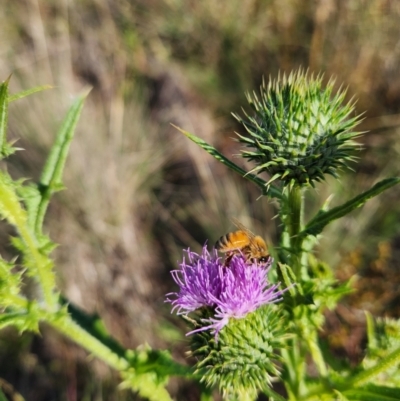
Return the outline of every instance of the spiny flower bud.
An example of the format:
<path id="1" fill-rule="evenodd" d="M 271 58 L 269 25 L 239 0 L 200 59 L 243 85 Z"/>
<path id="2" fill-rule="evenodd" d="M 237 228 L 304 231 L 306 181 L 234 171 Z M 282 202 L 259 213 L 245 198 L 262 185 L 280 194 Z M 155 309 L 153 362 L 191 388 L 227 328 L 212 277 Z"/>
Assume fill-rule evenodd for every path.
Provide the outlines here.
<path id="1" fill-rule="evenodd" d="M 279 77 L 276 81 L 270 81 L 267 86 L 263 83 L 260 90 L 260 98 L 254 93 L 246 97 L 256 115 L 243 117 L 233 115 L 245 128 L 248 135 L 238 135 L 239 141 L 252 150 L 242 150 L 242 156 L 258 164 L 251 172 L 260 173 L 264 171 L 269 173 L 271 177 L 269 183 L 278 179 L 285 185 L 301 185 L 310 184 L 314 187 L 314 181 L 323 181 L 325 173 L 337 177 L 337 170 L 346 166 L 347 162 L 355 159 L 352 155 L 358 144 L 352 140 L 362 133 L 351 131 L 360 122 L 360 116 L 350 117 L 354 110 L 354 102 L 343 104 L 346 92 L 340 89 L 333 95 L 334 81 L 330 80 L 324 89 L 321 76 L 314 77 L 300 71 Z"/>
<path id="2" fill-rule="evenodd" d="M 266 391 L 271 387 L 272 383 L 280 374 L 278 367 L 280 359 L 278 351 L 286 346 L 287 334 L 284 330 L 284 326 L 281 314 L 281 308 L 277 305 L 266 305 L 249 314 L 243 319 L 230 319 L 229 323 L 221 331 L 217 339 L 208 331 L 197 332 L 193 337 L 191 344 L 191 354 L 198 359 L 195 371 L 201 375 L 203 381 L 210 387 L 218 386 L 226 400 L 255 400 L 259 391 Z"/>

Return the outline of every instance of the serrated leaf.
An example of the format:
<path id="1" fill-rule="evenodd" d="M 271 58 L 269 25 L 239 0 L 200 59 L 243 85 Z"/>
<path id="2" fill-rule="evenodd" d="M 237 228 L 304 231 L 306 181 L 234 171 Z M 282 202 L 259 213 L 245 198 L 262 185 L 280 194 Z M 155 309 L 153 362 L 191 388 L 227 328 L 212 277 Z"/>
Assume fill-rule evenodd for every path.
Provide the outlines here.
<path id="1" fill-rule="evenodd" d="M 18 194 L 23 200 L 27 210 L 28 216 L 28 224 L 33 233 L 35 226 L 36 218 L 41 199 L 41 194 L 36 185 L 31 183 L 27 185 L 19 187 L 18 190 Z"/>
<path id="2" fill-rule="evenodd" d="M 389 372 L 392 370 L 398 371 L 398 366 L 400 362 L 400 347 L 397 347 L 397 349 L 381 358 L 371 367 L 362 371 L 351 378 L 350 383 L 355 387 L 365 384 L 374 383 L 381 374 Z"/>
<path id="3" fill-rule="evenodd" d="M 0 257 L 0 306 L 4 307 L 13 306 L 15 301 L 15 297 L 19 296 L 20 290 L 20 286 L 22 282 L 22 272 L 13 272 L 14 264 L 6 261 Z"/>
<path id="4" fill-rule="evenodd" d="M 39 86 L 23 91 L 19 92 L 15 94 L 11 95 L 8 96 L 8 101 L 9 103 L 16 100 L 26 97 L 32 94 L 36 93 L 49 89 L 50 89 L 54 87 L 50 85 L 41 85 L 43 86 Z"/>
<path id="5" fill-rule="evenodd" d="M 27 330 L 37 332 L 39 331 L 38 320 L 32 318 L 32 316 L 26 312 L 19 312 L 15 313 L 0 313 L 0 330 L 8 326 L 13 326 L 17 328 L 20 333 Z"/>
<path id="6" fill-rule="evenodd" d="M 195 143 L 201 147 L 205 150 L 217 160 L 219 161 L 248 180 L 254 183 L 261 189 L 263 194 L 272 198 L 276 198 L 280 199 L 283 197 L 282 192 L 278 187 L 271 185 L 268 186 L 266 182 L 257 176 L 253 174 L 247 172 L 237 165 L 228 159 L 219 152 L 212 146 L 207 143 L 200 138 L 172 124 L 172 126 L 178 130 Z"/>
<path id="7" fill-rule="evenodd" d="M 292 270 L 288 265 L 284 264 L 278 263 L 279 274 L 280 278 L 284 283 L 284 287 L 289 289 L 288 290 L 292 297 L 296 296 L 297 292 L 301 291 L 301 287 L 295 288 L 296 278 Z"/>
<path id="8" fill-rule="evenodd" d="M 84 101 L 88 93 L 85 93 L 77 98 L 70 108 L 59 130 L 54 144 L 44 166 L 38 187 L 41 194 L 41 198 L 36 211 L 36 216 L 33 216 L 36 235 L 41 232 L 44 216 L 46 212 L 48 204 L 53 193 L 64 188 L 62 181 L 62 176 L 71 141 L 72 141 L 77 123 L 83 106 Z"/>
<path id="9" fill-rule="evenodd" d="M 53 292 L 55 287 L 55 280 L 52 262 L 47 256 L 40 251 L 40 243 L 28 225 L 28 218 L 26 210 L 22 207 L 17 194 L 17 189 L 20 185 L 16 183 L 5 173 L 0 171 L 0 216 L 5 219 L 17 229 L 20 238 L 13 241 L 23 254 L 23 263 L 31 276 L 36 278 L 41 285 L 43 290 L 46 302 L 49 306 L 58 303 Z"/>
<path id="10" fill-rule="evenodd" d="M 9 175 L 4 172 L 0 171 L 0 216 L 5 219 L 11 224 L 17 227 L 25 225 L 27 219 L 27 215 L 25 210 L 21 206 L 17 192 L 19 185 L 13 181 Z"/>
<path id="11" fill-rule="evenodd" d="M 351 401 L 396 401 L 400 400 L 400 388 L 387 387 L 383 386 L 378 386 L 371 384 L 363 387 L 349 390 L 343 392 L 346 397 Z"/>
<path id="12" fill-rule="evenodd" d="M 391 178 L 385 179 L 376 184 L 370 189 L 364 192 L 347 202 L 328 211 L 320 210 L 314 218 L 308 223 L 306 227 L 298 236 L 304 237 L 308 235 L 312 235 L 315 236 L 321 233 L 324 227 L 331 222 L 346 215 L 352 211 L 362 206 L 370 199 L 378 195 L 384 191 L 399 183 L 400 183 L 400 177 L 395 177 Z"/>
<path id="13" fill-rule="evenodd" d="M 140 396 L 145 398 L 151 401 L 173 401 L 169 394 L 165 388 L 166 380 L 164 382 L 160 382 L 155 372 L 151 372 L 144 374 L 137 374 L 133 371 L 124 372 L 124 380 L 121 386 L 126 388 L 130 388 L 138 392 Z"/>

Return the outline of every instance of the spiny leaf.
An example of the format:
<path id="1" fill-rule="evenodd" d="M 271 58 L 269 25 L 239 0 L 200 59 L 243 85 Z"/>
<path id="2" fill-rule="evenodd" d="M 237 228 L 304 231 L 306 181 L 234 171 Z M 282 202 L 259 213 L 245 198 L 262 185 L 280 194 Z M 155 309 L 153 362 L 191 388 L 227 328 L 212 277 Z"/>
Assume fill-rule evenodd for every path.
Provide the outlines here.
<path id="1" fill-rule="evenodd" d="M 362 206 L 370 199 L 378 195 L 387 189 L 399 183 L 400 183 L 400 177 L 394 177 L 392 178 L 384 179 L 376 184 L 370 189 L 360 194 L 349 201 L 328 211 L 320 210 L 314 218 L 308 223 L 306 227 L 299 235 L 303 237 L 310 235 L 316 236 L 321 233 L 324 227 L 331 222 L 346 215 L 357 208 Z"/>
<path id="2" fill-rule="evenodd" d="M 30 184 L 22 186 L 17 189 L 19 195 L 23 200 L 27 210 L 28 214 L 28 224 L 30 229 L 34 232 L 36 220 L 37 213 L 41 199 L 42 199 L 41 194 L 36 184 L 30 183 Z"/>
<path id="3" fill-rule="evenodd" d="M 274 197 L 280 199 L 283 197 L 281 190 L 275 186 L 269 185 L 265 181 L 253 174 L 247 172 L 228 159 L 219 152 L 212 146 L 208 144 L 200 138 L 172 124 L 172 126 L 178 130 L 195 143 L 197 144 L 205 150 L 216 159 L 225 165 L 232 170 L 238 173 L 243 177 L 256 184 L 261 189 L 263 194 L 273 198 Z"/>
<path id="4" fill-rule="evenodd" d="M 56 140 L 51 150 L 43 170 L 38 187 L 41 194 L 41 198 L 36 209 L 32 208 L 30 211 L 34 215 L 33 219 L 35 222 L 34 226 L 36 234 L 40 234 L 45 213 L 52 194 L 57 191 L 63 188 L 62 180 L 62 176 L 71 141 L 72 141 L 77 123 L 82 109 L 84 100 L 88 93 L 86 93 L 78 97 L 69 110 L 66 117 L 63 122 L 57 135 Z"/>
<path id="5" fill-rule="evenodd" d="M 362 401 L 396 401 L 400 400 L 400 389 L 391 387 L 378 386 L 371 384 L 361 388 L 353 389 L 344 391 L 345 396 L 351 401 L 353 400 Z"/>
<path id="6" fill-rule="evenodd" d="M 13 271 L 14 264 L 6 261 L 0 256 L 0 303 L 1 307 L 15 306 L 16 300 L 17 299 L 19 300 L 20 287 L 22 283 L 21 277 L 23 273 Z"/>
<path id="7" fill-rule="evenodd" d="M 21 206 L 18 195 L 17 196 L 18 183 L 12 181 L 11 177 L 4 172 L 0 171 L 0 216 L 8 221 L 12 225 L 17 227 L 25 225 L 27 218 L 26 212 Z"/>
<path id="8" fill-rule="evenodd" d="M 42 287 L 46 303 L 53 306 L 58 302 L 53 292 L 55 287 L 55 281 L 54 272 L 52 268 L 52 262 L 40 249 L 40 244 L 37 238 L 29 227 L 27 213 L 20 203 L 17 193 L 18 183 L 13 182 L 11 178 L 5 173 L 0 171 L 0 216 L 6 220 L 17 229 L 20 238 L 18 238 L 21 250 L 24 256 L 23 262 L 29 273 L 38 280 Z"/>
<path id="9" fill-rule="evenodd" d="M 35 314 L 28 313 L 26 312 L 22 312 L 4 313 L 0 314 L 0 330 L 8 326 L 13 326 L 17 328 L 20 333 L 27 330 L 37 332 L 39 331 L 39 319 L 37 319 Z"/>
<path id="10" fill-rule="evenodd" d="M 159 380 L 155 372 L 150 372 L 143 374 L 138 374 L 133 370 L 131 369 L 123 373 L 124 380 L 121 386 L 125 388 L 130 388 L 138 392 L 140 396 L 145 398 L 151 401 L 172 401 L 172 399 L 165 388 L 166 380 L 161 382 Z"/>
<path id="11" fill-rule="evenodd" d="M 372 367 L 364 370 L 357 374 L 351 378 L 350 383 L 355 387 L 359 386 L 364 384 L 373 382 L 376 377 L 380 374 L 386 372 L 391 370 L 389 369 L 395 368 L 400 362 L 400 346 L 394 351 L 388 355 L 384 357 Z"/>

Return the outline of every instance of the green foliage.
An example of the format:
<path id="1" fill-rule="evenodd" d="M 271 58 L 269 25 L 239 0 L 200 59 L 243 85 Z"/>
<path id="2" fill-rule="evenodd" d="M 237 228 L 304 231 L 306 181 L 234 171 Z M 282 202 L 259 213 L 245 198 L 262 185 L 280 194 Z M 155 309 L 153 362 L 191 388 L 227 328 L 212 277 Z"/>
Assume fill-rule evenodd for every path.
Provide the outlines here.
<path id="1" fill-rule="evenodd" d="M 347 400 L 352 401 L 395 401 L 400 399 L 400 389 L 396 388 L 372 385 L 368 385 L 360 389 L 349 390 L 344 393 Z"/>
<path id="2" fill-rule="evenodd" d="M 16 260 L 10 262 L 0 258 L 0 329 L 13 325 L 21 334 L 25 331 L 39 332 L 39 323 L 45 322 L 77 343 L 121 373 L 123 384 L 151 400 L 171 401 L 165 386 L 170 375 L 192 376 L 191 369 L 174 362 L 167 351 L 153 351 L 148 347 L 135 351 L 126 349 L 113 340 L 98 317 L 91 317 L 64 302 L 60 302 L 55 278 L 54 264 L 50 254 L 56 245 L 43 232 L 43 222 L 51 196 L 56 192 L 64 188 L 62 178 L 69 149 L 83 105 L 87 93 L 78 97 L 71 106 L 57 134 L 56 139 L 45 164 L 38 184 L 26 184 L 21 180 L 16 182 L 4 171 L 0 171 L 0 216 L 15 228 L 17 235 L 10 240 L 22 257 L 21 267 L 16 264 Z M 6 139 L 6 130 L 8 110 L 8 102 L 19 99 L 47 88 L 42 86 L 10 96 L 8 94 L 8 80 L 0 88 L 0 112 L 1 146 L 3 157 L 11 154 Z M 34 299 L 28 299 L 24 293 L 22 283 L 25 275 L 29 275 L 36 283 Z"/>
<path id="3" fill-rule="evenodd" d="M 15 297 L 19 296 L 22 276 L 22 272 L 13 272 L 14 264 L 6 261 L 0 258 L 0 299 L 3 300 L 3 306 L 5 307 L 12 306 L 15 301 Z"/>
<path id="4" fill-rule="evenodd" d="M 367 201 L 400 182 L 400 178 L 396 177 L 388 178 L 381 181 L 376 184 L 370 189 L 362 193 L 345 203 L 330 210 L 321 209 L 313 219 L 308 223 L 303 231 L 299 234 L 300 236 L 313 235 L 315 236 L 321 233 L 324 227 L 331 222 L 346 215 L 352 211 L 364 205 Z"/>
<path id="5" fill-rule="evenodd" d="M 212 146 L 203 141 L 202 139 L 178 127 L 175 127 L 186 136 L 205 150 L 217 160 L 224 164 L 229 168 L 248 180 L 256 184 L 261 190 L 263 195 L 269 196 L 273 198 L 282 198 L 282 193 L 280 189 L 272 185 L 268 186 L 266 182 L 260 178 L 253 174 L 247 172 L 225 157 Z"/>
<path id="6" fill-rule="evenodd" d="M 243 124 L 250 136 L 239 135 L 239 140 L 245 147 L 241 155 L 257 164 L 251 172 L 245 171 L 195 135 L 179 130 L 216 159 L 257 186 L 264 196 L 276 199 L 280 206 L 282 233 L 275 276 L 287 289 L 281 303 L 260 308 L 241 319 L 230 319 L 217 338 L 207 330 L 193 335 L 191 344 L 192 354 L 197 360 L 195 370 L 175 362 L 168 351 L 154 350 L 146 345 L 134 350 L 127 350 L 113 339 L 97 316 L 89 316 L 59 297 L 51 254 L 56 245 L 43 232 L 43 223 L 51 196 L 63 188 L 62 176 L 70 146 L 86 95 L 79 96 L 71 106 L 61 126 L 37 184 L 14 180 L 6 171 L 0 171 L 0 217 L 14 227 L 16 235 L 11 241 L 21 257 L 10 262 L 0 257 L 0 329 L 11 325 L 22 331 L 39 332 L 40 323 L 46 323 L 77 343 L 120 373 L 123 385 L 150 400 L 170 401 L 171 397 L 165 387 L 171 376 L 181 376 L 199 381 L 208 387 L 201 398 L 210 400 L 212 388 L 218 387 L 226 400 L 255 400 L 261 390 L 272 400 L 349 400 L 394 400 L 400 398 L 400 377 L 397 370 L 400 360 L 400 324 L 397 320 L 381 319 L 374 320 L 368 315 L 368 351 L 362 363 L 356 367 L 335 363 L 318 335 L 325 321 L 325 309 L 334 309 L 342 298 L 352 290 L 350 281 L 341 283 L 335 278 L 329 265 L 317 259 L 313 253 L 316 238 L 329 223 L 364 205 L 367 201 L 400 182 L 400 178 L 388 178 L 347 202 L 330 210 L 325 206 L 305 225 L 303 221 L 305 192 L 328 173 L 334 176 L 353 159 L 351 152 L 357 147 L 352 140 L 360 134 L 352 131 L 360 118 L 349 118 L 354 108 L 353 103 L 343 104 L 345 93 L 340 90 L 334 96 L 332 80 L 323 89 L 321 77 L 310 77 L 300 71 L 261 87 L 261 101 L 256 95 L 247 97 L 255 113 L 244 120 L 236 116 Z M 13 95 L 8 95 L 8 80 L 0 86 L 0 150 L 3 158 L 17 150 L 7 140 L 8 103 L 48 88 L 43 86 Z M 22 283 L 27 274 L 37 285 L 36 293 L 28 298 L 24 292 Z M 273 383 L 277 381 L 284 383 L 286 393 L 283 397 L 274 391 Z M 194 321 L 197 327 L 203 325 L 207 310 Z M 265 171 L 271 175 L 267 182 L 256 174 Z M 278 179 L 282 181 L 282 188 L 270 183 Z M 310 362 L 315 368 L 312 376 L 307 367 Z"/>
<path id="7" fill-rule="evenodd" d="M 168 382 L 169 377 L 173 374 L 178 375 L 180 370 L 183 375 L 187 374 L 187 369 L 179 368 L 177 364 L 173 361 L 168 351 L 154 351 L 149 346 L 145 345 L 136 350 L 136 352 L 129 351 L 128 356 L 131 367 L 123 373 L 124 380 L 121 386 L 131 388 L 142 396 L 147 398 L 152 401 L 168 401 L 172 400 L 165 387 Z"/>
<path id="8" fill-rule="evenodd" d="M 12 154 L 14 150 L 11 145 L 7 143 L 6 139 L 6 135 L 8 119 L 8 87 L 10 76 L 7 80 L 0 85 L 0 157 L 3 158 L 8 156 Z"/>

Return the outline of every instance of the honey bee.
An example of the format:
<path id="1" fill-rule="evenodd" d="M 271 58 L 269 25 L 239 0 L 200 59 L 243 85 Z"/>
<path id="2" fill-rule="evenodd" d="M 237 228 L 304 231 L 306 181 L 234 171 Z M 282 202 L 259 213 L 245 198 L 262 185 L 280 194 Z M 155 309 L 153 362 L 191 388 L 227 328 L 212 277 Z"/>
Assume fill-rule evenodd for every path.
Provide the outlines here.
<path id="1" fill-rule="evenodd" d="M 254 262 L 265 263 L 270 259 L 265 241 L 259 236 L 254 235 L 251 231 L 238 221 L 236 219 L 232 219 L 233 223 L 240 229 L 237 231 L 231 232 L 221 237 L 215 244 L 215 248 L 221 252 L 226 253 L 225 266 L 228 266 L 232 258 L 236 254 L 243 254 L 248 262 Z"/>

